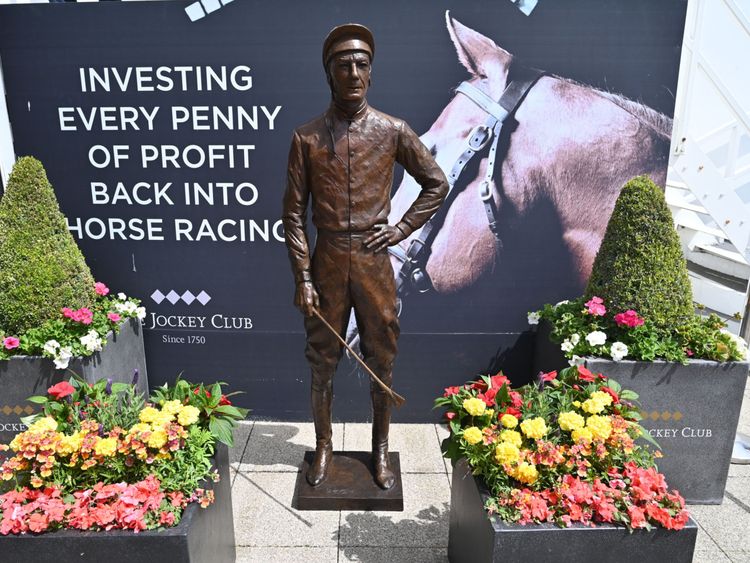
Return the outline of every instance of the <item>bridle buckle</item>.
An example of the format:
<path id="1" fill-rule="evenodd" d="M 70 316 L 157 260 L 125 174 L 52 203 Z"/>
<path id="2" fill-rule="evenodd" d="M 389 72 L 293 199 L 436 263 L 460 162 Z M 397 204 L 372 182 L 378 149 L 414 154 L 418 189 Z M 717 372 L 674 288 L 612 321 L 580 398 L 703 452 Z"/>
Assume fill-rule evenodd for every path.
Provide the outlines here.
<path id="1" fill-rule="evenodd" d="M 486 125 L 482 124 L 474 127 L 468 137 L 467 142 L 469 148 L 475 152 L 479 152 L 489 143 L 492 138 L 492 129 Z"/>
<path id="2" fill-rule="evenodd" d="M 492 191 L 490 188 L 490 182 L 484 179 L 479 186 L 479 196 L 481 201 L 485 202 L 489 201 L 492 197 Z"/>

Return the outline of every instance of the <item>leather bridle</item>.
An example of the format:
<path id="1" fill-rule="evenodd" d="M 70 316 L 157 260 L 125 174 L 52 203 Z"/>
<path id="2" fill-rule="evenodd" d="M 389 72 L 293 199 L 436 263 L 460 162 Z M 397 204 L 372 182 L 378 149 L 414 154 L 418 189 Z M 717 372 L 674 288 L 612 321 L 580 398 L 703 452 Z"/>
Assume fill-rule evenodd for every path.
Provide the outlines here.
<path id="1" fill-rule="evenodd" d="M 501 131 L 504 123 L 514 114 L 532 87 L 546 73 L 536 69 L 519 66 L 511 67 L 506 88 L 497 102 L 466 80 L 457 87 L 456 92 L 467 97 L 488 114 L 484 124 L 474 127 L 466 139 L 466 148 L 456 160 L 448 174 L 449 192 L 439 211 L 423 226 L 421 231 L 410 243 L 406 252 L 399 245 L 389 248 L 389 253 L 397 258 L 401 263 L 396 282 L 399 299 L 414 290 L 420 293 L 428 292 L 433 286 L 425 268 L 431 252 L 432 243 L 444 222 L 449 208 L 460 190 L 453 189 L 464 168 L 471 159 L 489 145 L 488 162 L 485 175 L 479 186 L 479 197 L 483 204 L 487 216 L 489 228 L 493 235 L 497 252 L 502 249 L 498 209 L 491 188 Z M 501 188 L 501 178 L 495 178 L 495 186 Z"/>

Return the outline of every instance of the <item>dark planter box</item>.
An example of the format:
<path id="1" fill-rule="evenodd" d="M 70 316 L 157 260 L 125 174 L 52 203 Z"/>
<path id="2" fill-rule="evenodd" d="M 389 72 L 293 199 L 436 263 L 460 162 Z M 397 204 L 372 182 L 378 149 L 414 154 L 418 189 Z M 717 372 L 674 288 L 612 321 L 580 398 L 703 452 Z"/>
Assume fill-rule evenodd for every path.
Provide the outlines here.
<path id="1" fill-rule="evenodd" d="M 660 445 L 665 458 L 657 460 L 660 471 L 664 473 L 671 488 L 677 489 L 690 504 L 720 504 L 723 500 L 730 460 L 750 365 L 746 362 L 733 362 L 721 363 L 703 360 L 693 360 L 687 365 L 661 361 L 613 361 L 601 358 L 585 358 L 585 365 L 595 373 L 601 373 L 615 380 L 621 385 L 638 393 L 643 417 L 641 423 Z M 540 323 L 536 341 L 534 367 L 535 373 L 568 366 L 557 344 L 549 340 L 550 327 L 549 323 Z"/>
<path id="2" fill-rule="evenodd" d="M 0 401 L 0 443 L 9 443 L 17 433 L 26 429 L 20 422 L 20 417 L 32 414 L 37 407 L 25 400 L 31 395 L 44 395 L 49 387 L 64 380 L 73 372 L 81 376 L 88 382 L 93 382 L 101 378 L 111 377 L 114 381 L 130 383 L 135 369 L 139 370 L 138 389 L 148 395 L 148 383 L 141 322 L 136 319 L 129 319 L 121 325 L 119 334 L 109 333 L 107 337 L 107 345 L 103 347 L 102 351 L 86 358 L 72 358 L 67 369 L 56 370 L 51 359 L 35 356 L 15 356 L 7 360 L 0 361 L 0 387 L 2 394 Z"/>
<path id="3" fill-rule="evenodd" d="M 589 527 L 577 524 L 565 529 L 552 524 L 521 525 L 504 523 L 496 517 L 490 518 L 483 506 L 490 495 L 482 483 L 473 476 L 465 460 L 461 460 L 453 467 L 448 555 L 450 563 L 466 563 L 513 562 L 556 563 L 568 561 L 599 563 L 664 562 L 676 563 L 692 561 L 697 534 L 697 526 L 692 518 L 683 530 L 678 532 L 661 529 L 641 530 L 629 533 L 626 528 L 607 525 Z"/>
<path id="4" fill-rule="evenodd" d="M 74 530 L 61 530 L 53 533 L 0 536 L 0 558 L 4 561 L 19 563 L 58 563 L 62 561 L 70 561 L 118 563 L 149 563 L 196 562 L 227 563 L 235 561 L 235 546 L 229 469 L 228 448 L 220 443 L 216 452 L 215 463 L 221 478 L 218 483 L 208 482 L 205 487 L 215 490 L 215 502 L 206 509 L 201 509 L 195 502 L 188 506 L 178 526 L 158 531 L 146 531 L 138 533 L 122 530 L 103 532 L 85 532 Z"/>

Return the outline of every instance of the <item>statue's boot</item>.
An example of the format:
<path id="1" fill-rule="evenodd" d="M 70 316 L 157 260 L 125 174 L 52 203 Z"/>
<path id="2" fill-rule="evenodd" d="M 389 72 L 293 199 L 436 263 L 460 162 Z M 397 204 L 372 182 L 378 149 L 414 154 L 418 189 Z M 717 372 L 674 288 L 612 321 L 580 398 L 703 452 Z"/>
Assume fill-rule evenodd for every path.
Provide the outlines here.
<path id="1" fill-rule="evenodd" d="M 318 485 L 325 480 L 332 461 L 333 454 L 332 447 L 331 409 L 332 393 L 332 384 L 313 386 L 311 396 L 313 417 L 316 435 L 316 449 L 313 461 L 306 474 L 307 482 L 313 487 Z"/>
<path id="2" fill-rule="evenodd" d="M 375 480 L 380 487 L 384 489 L 389 489 L 395 484 L 395 476 L 389 465 L 388 440 L 390 417 L 390 404 L 387 395 L 379 391 L 371 391 L 373 410 L 372 457 L 374 469 L 374 474 Z"/>

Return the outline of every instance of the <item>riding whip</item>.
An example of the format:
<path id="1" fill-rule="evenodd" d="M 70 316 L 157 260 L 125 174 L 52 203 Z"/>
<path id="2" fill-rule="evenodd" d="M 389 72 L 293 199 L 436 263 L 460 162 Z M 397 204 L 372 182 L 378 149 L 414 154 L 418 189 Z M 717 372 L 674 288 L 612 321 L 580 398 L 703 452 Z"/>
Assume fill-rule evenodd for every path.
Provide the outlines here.
<path id="1" fill-rule="evenodd" d="M 361 365 L 371 377 L 374 382 L 378 384 L 389 397 L 396 407 L 401 407 L 405 402 L 405 398 L 395 392 L 389 387 L 383 383 L 381 379 L 372 371 L 360 357 L 346 342 L 339 334 L 326 320 L 316 308 L 312 308 L 315 315 L 336 337 L 346 348 L 351 354 Z"/>

